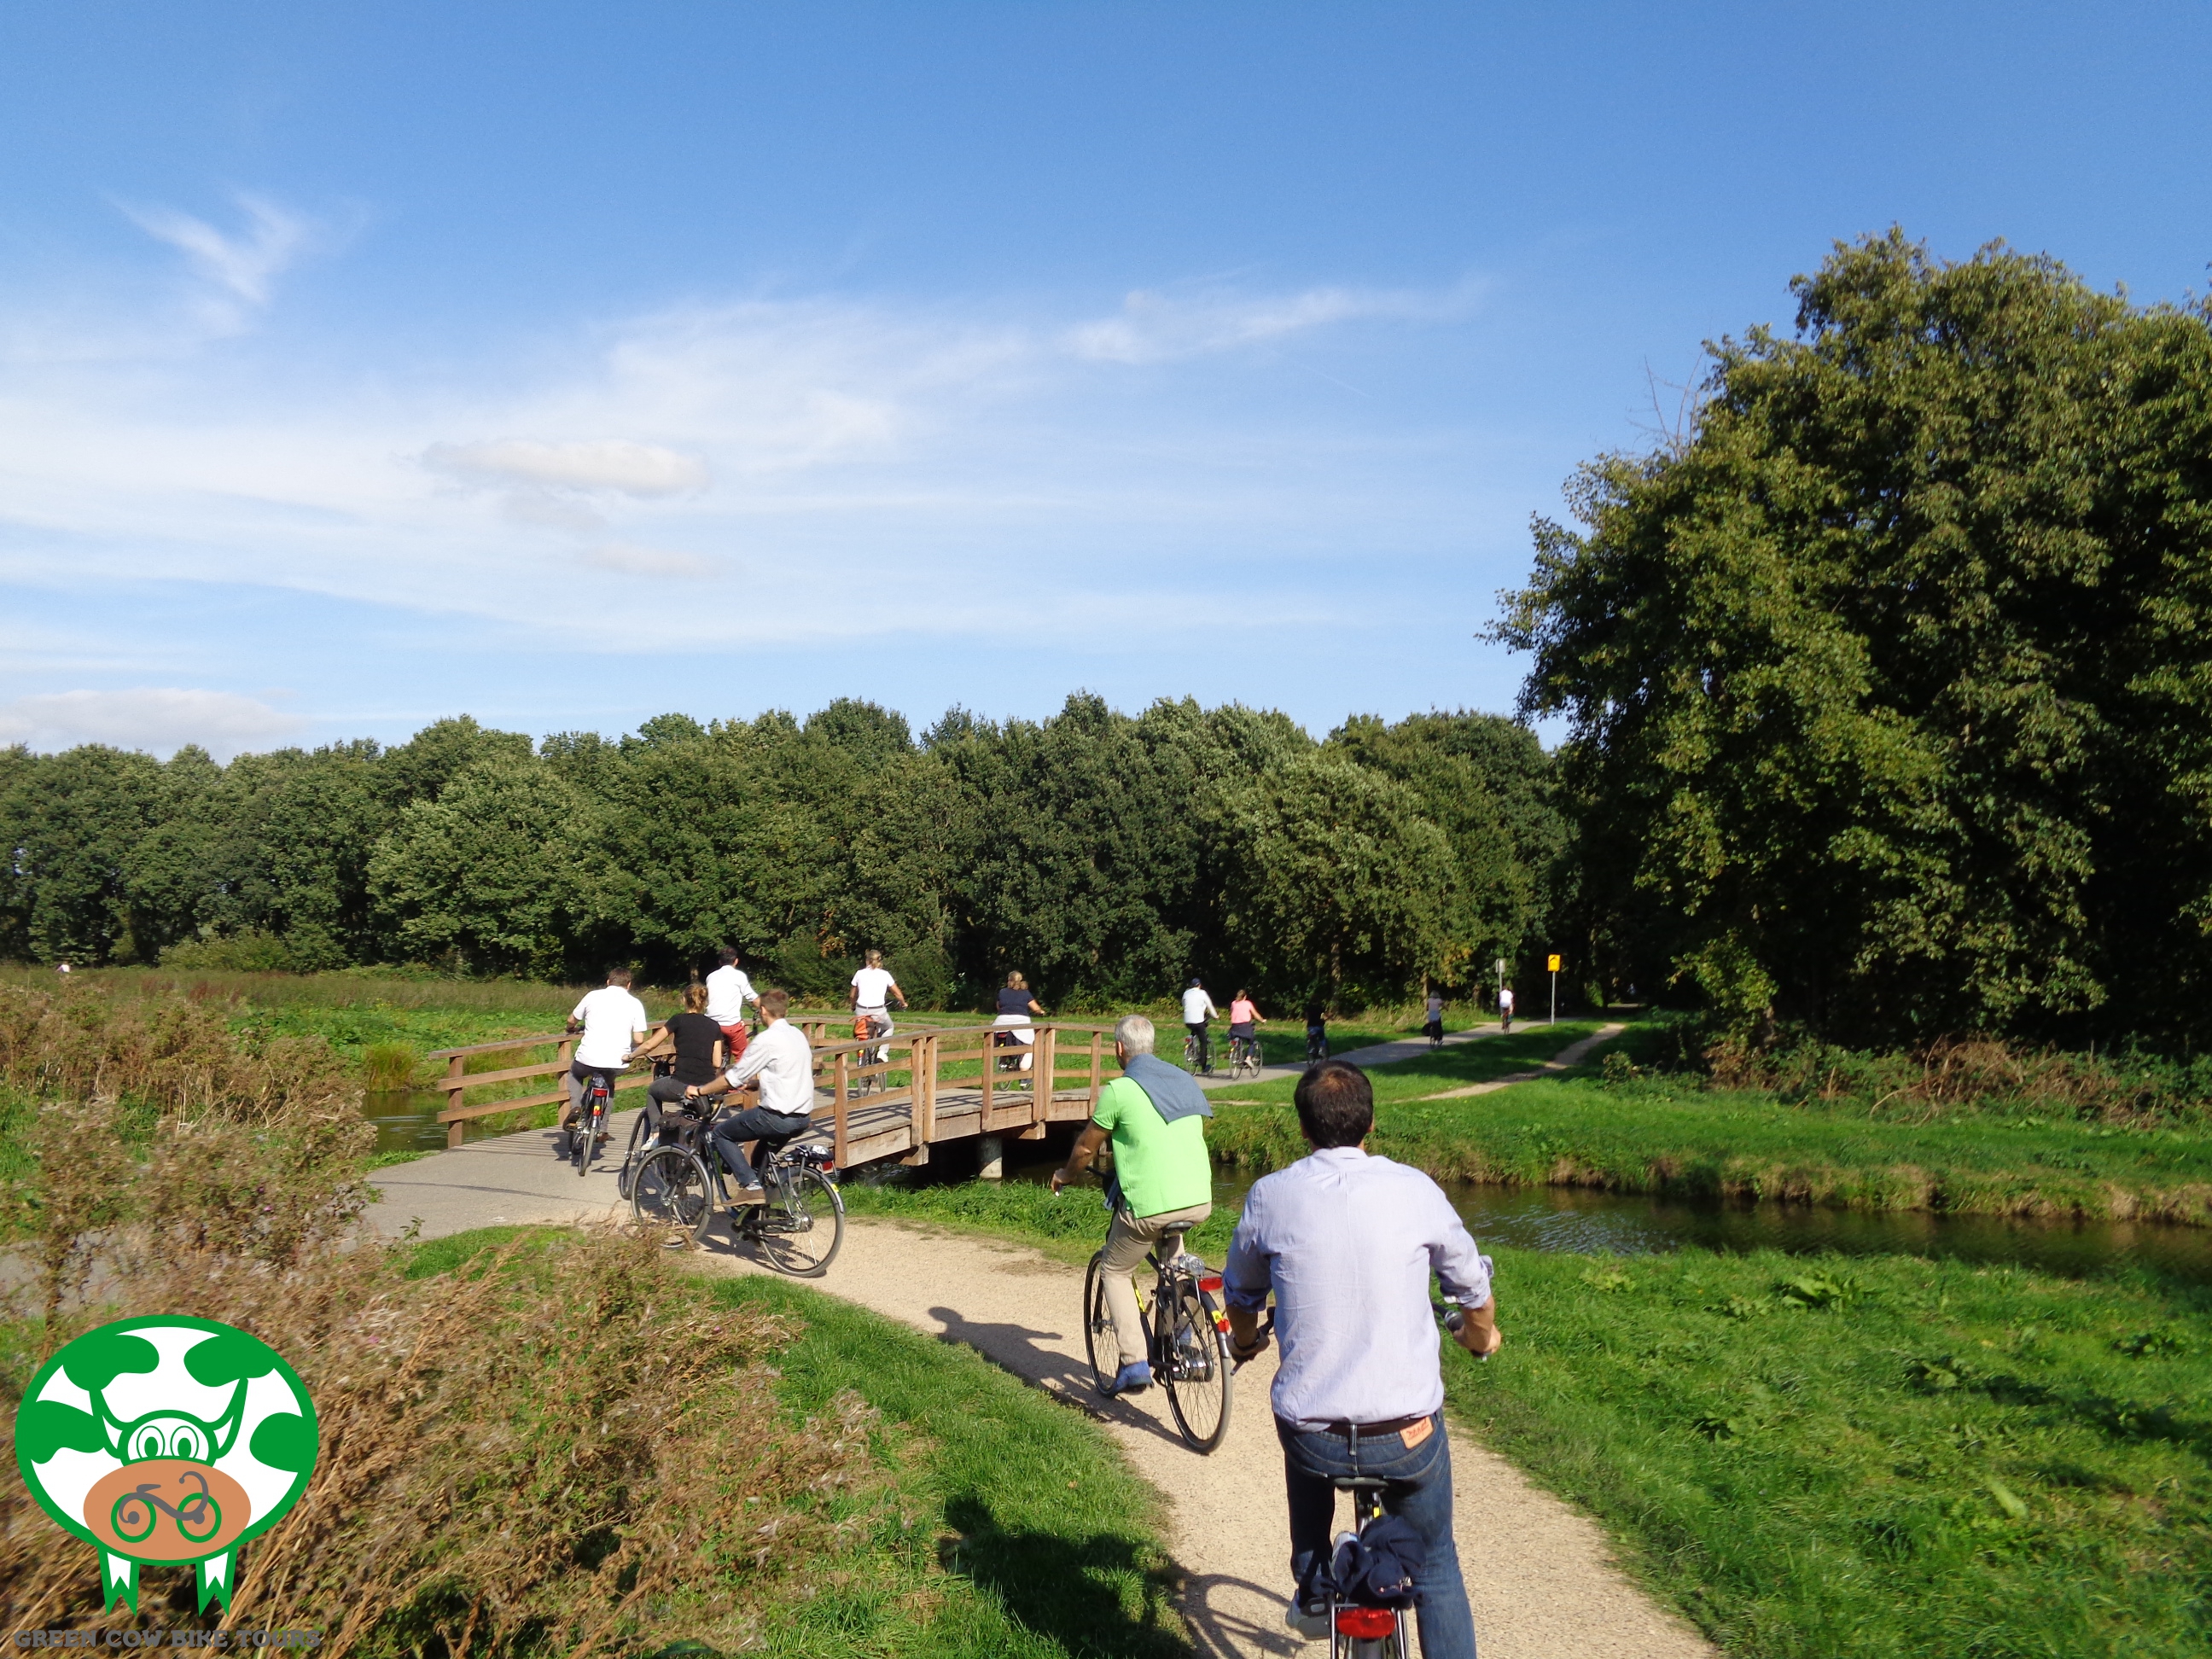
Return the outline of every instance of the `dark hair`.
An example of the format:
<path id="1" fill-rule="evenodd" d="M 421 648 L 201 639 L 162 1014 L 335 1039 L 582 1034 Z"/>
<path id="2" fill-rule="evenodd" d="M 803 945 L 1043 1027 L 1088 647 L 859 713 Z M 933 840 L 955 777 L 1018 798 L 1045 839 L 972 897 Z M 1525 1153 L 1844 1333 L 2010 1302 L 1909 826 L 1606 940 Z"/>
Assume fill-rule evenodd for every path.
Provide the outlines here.
<path id="1" fill-rule="evenodd" d="M 720 962 L 725 966 L 733 966 L 739 961 L 739 954 L 734 947 L 724 946 L 718 951 Z"/>
<path id="2" fill-rule="evenodd" d="M 1370 1081 L 1361 1069 L 1341 1060 L 1329 1060 L 1305 1072 L 1297 1085 L 1294 1098 L 1302 1132 L 1316 1149 L 1358 1146 L 1373 1125 L 1373 1097 Z"/>
<path id="3" fill-rule="evenodd" d="M 609 968 L 606 976 L 606 982 L 611 985 L 629 986 L 633 981 L 632 970 L 628 966 L 617 966 Z"/>

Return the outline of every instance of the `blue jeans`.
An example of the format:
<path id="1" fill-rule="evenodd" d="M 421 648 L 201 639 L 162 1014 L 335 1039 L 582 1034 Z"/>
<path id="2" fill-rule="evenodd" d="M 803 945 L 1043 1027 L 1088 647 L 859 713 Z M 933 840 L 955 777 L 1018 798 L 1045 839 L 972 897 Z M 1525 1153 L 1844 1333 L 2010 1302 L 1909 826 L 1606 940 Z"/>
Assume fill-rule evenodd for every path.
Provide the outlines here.
<path id="1" fill-rule="evenodd" d="M 1407 1449 L 1398 1434 L 1359 1438 L 1356 1462 L 1347 1437 L 1296 1428 L 1278 1419 L 1276 1427 L 1285 1452 L 1293 1578 L 1301 1586 L 1332 1548 L 1331 1528 L 1337 1497 L 1331 1479 L 1358 1474 L 1384 1480 L 1383 1509 L 1411 1523 L 1427 1549 L 1426 1563 L 1416 1578 L 1419 1640 L 1423 1659 L 1476 1659 L 1475 1636 L 1454 1538 L 1451 1474 L 1447 1437 L 1441 1413 L 1432 1419 L 1433 1431 L 1420 1444 Z"/>

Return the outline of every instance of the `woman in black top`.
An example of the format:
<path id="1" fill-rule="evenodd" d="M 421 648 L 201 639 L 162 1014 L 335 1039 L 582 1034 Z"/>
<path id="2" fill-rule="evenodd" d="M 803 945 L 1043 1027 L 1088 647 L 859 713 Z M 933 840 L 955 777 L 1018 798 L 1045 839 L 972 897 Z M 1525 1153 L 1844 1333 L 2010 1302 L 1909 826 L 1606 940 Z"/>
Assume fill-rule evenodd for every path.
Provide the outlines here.
<path id="1" fill-rule="evenodd" d="M 705 1014 L 708 994 L 702 984 L 692 984 L 684 994 L 685 1011 L 672 1017 L 664 1024 L 674 1047 L 675 1062 L 672 1075 L 655 1079 L 648 1087 L 647 1133 L 657 1139 L 660 1129 L 659 1106 L 682 1100 L 686 1087 L 712 1081 L 724 1068 L 726 1044 L 720 1025 Z"/>
<path id="2" fill-rule="evenodd" d="M 1033 1045 L 1035 1034 L 1011 1029 L 1029 1026 L 1032 1015 L 1042 1018 L 1046 1012 L 1032 996 L 1021 973 L 1009 973 L 1006 987 L 998 992 L 995 1026 L 1008 1029 L 1008 1034 L 994 1039 L 999 1046 Z M 999 1061 L 1000 1069 L 1028 1071 L 1031 1066 L 1034 1056 L 1024 1051 L 1017 1061 L 1012 1055 Z"/>

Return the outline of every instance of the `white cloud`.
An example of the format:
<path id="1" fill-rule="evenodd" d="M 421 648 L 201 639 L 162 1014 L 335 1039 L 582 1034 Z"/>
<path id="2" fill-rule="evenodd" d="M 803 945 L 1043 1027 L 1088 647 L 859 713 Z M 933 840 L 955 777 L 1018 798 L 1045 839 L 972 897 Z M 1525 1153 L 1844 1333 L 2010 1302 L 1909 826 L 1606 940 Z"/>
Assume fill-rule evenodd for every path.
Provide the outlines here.
<path id="1" fill-rule="evenodd" d="M 0 743 L 21 743 L 44 751 L 89 742 L 167 753 L 185 744 L 198 744 L 223 757 L 299 731 L 305 722 L 255 699 L 228 692 L 168 687 L 104 691 L 80 690 L 22 696 L 0 705 Z"/>
<path id="2" fill-rule="evenodd" d="M 1376 291 L 1326 286 L 1285 295 L 1255 296 L 1208 291 L 1182 295 L 1141 289 L 1128 294 L 1118 315 L 1078 325 L 1064 336 L 1066 347 L 1077 358 L 1139 365 L 1207 355 L 1266 343 L 1353 320 L 1438 321 L 1464 315 L 1480 296 L 1480 288 L 1469 283 L 1447 292 Z"/>
<path id="3" fill-rule="evenodd" d="M 222 333 L 242 326 L 247 313 L 265 308 L 272 300 L 276 278 L 322 240 L 322 226 L 256 193 L 239 192 L 233 198 L 246 222 L 239 231 L 228 234 L 204 220 L 171 208 L 123 205 L 123 211 L 149 234 L 183 252 L 192 271 L 219 291 L 199 307 L 202 320 Z"/>
<path id="4" fill-rule="evenodd" d="M 715 565 L 697 555 L 621 543 L 606 543 L 586 550 L 585 562 L 596 568 L 624 574 L 703 578 L 718 574 Z"/>
<path id="5" fill-rule="evenodd" d="M 703 489 L 711 478 L 707 466 L 696 456 L 649 444 L 618 440 L 551 443 L 516 439 L 465 444 L 435 443 L 422 453 L 425 466 L 471 482 L 524 484 L 551 489 L 615 492 L 638 497 L 670 495 Z"/>

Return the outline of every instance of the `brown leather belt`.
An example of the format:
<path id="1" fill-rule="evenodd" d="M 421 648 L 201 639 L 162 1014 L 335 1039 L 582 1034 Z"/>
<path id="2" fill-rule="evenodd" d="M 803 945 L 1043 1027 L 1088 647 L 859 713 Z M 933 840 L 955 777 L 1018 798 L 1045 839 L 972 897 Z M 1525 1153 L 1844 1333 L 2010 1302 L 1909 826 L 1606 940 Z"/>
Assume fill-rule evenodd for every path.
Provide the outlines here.
<path id="1" fill-rule="evenodd" d="M 1323 1432 L 1349 1439 L 1355 1429 L 1362 1439 L 1399 1433 L 1430 1420 L 1431 1414 L 1423 1414 L 1373 1423 L 1353 1424 L 1341 1420 L 1327 1423 L 1318 1431 L 1305 1431 Z"/>

